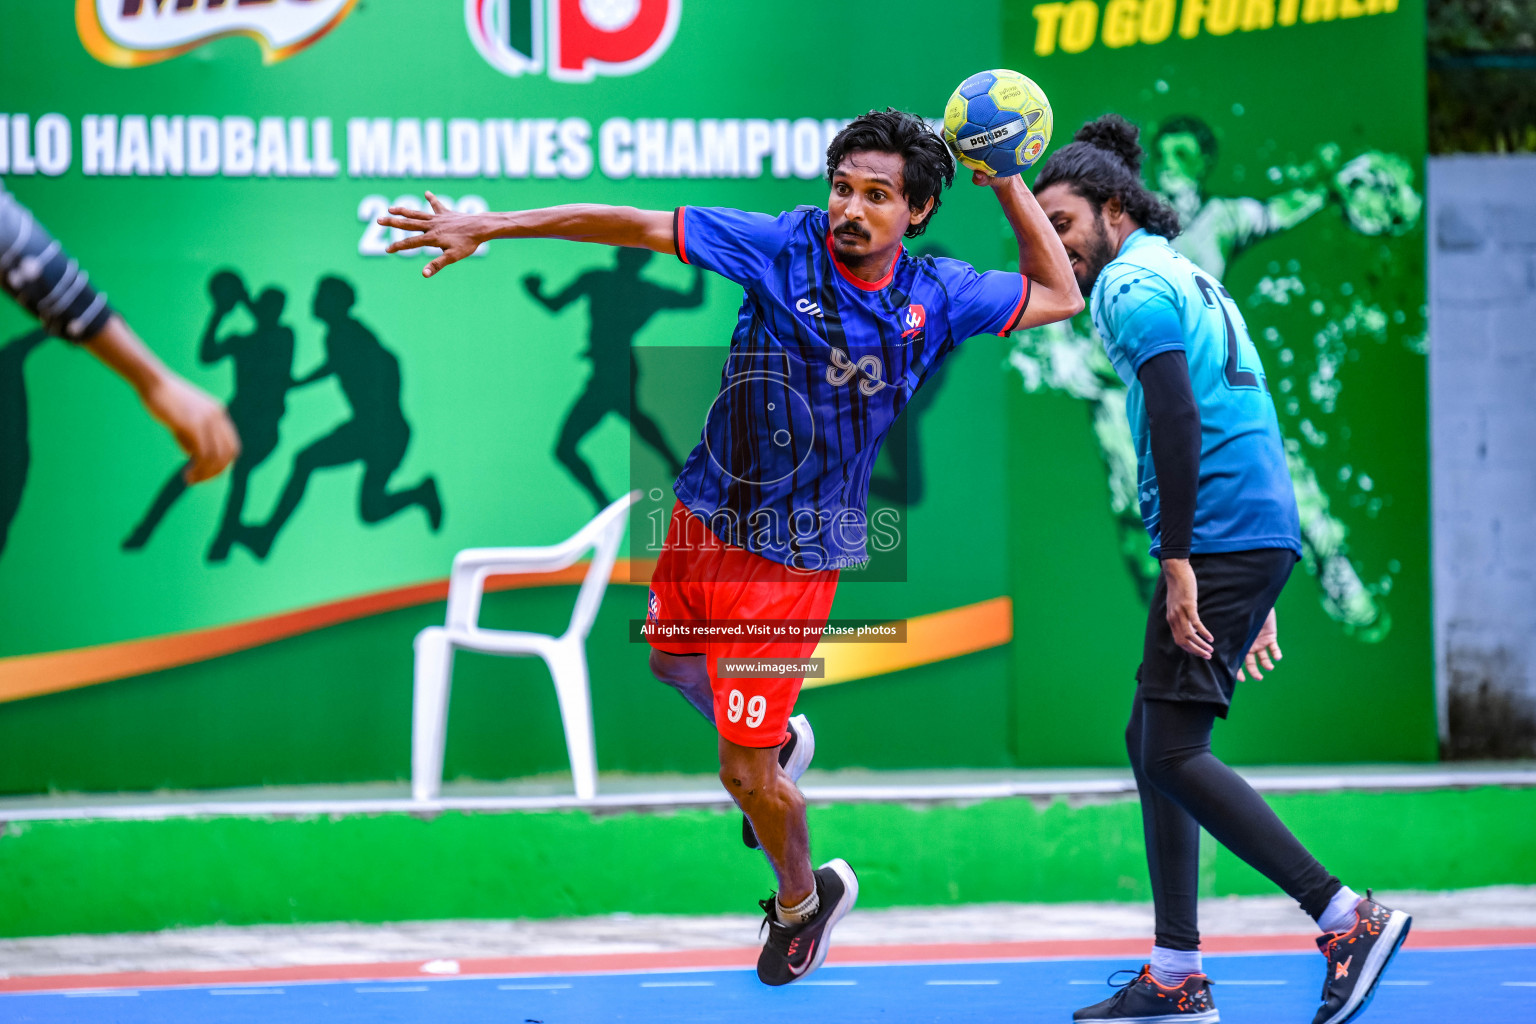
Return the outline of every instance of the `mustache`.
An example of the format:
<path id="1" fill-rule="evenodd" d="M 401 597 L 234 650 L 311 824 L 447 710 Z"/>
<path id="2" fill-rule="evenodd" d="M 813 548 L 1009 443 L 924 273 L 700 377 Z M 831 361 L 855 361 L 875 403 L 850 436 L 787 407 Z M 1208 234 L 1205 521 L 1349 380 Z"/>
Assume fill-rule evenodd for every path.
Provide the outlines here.
<path id="1" fill-rule="evenodd" d="M 850 235 L 862 238 L 867 240 L 871 237 L 865 230 L 855 224 L 849 223 L 845 223 L 834 230 L 834 235 Z"/>

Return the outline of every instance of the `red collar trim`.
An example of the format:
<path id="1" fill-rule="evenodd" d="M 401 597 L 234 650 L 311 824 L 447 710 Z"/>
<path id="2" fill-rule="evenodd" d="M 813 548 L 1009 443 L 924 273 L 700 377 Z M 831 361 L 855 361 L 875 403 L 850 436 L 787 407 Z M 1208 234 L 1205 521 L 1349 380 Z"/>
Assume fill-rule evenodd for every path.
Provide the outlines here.
<path id="1" fill-rule="evenodd" d="M 898 253 L 886 275 L 877 282 L 868 282 L 854 275 L 837 259 L 829 231 L 826 237 L 826 245 L 833 264 L 841 276 L 852 285 L 864 291 L 880 291 L 889 285 L 893 279 L 896 267 L 904 251 L 904 245 L 900 247 Z"/>

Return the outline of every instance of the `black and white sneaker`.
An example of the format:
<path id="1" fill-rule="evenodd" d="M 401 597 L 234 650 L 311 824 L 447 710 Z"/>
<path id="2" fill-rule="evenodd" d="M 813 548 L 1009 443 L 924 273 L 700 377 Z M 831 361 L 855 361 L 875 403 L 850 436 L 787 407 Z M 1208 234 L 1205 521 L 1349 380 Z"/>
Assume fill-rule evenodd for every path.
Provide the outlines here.
<path id="1" fill-rule="evenodd" d="M 789 718 L 787 738 L 779 749 L 778 758 L 780 766 L 793 781 L 798 782 L 808 767 L 815 752 L 814 734 L 804 714 Z M 749 849 L 760 849 L 759 843 L 751 824 L 744 814 L 742 821 L 742 835 L 744 843 Z"/>
<path id="2" fill-rule="evenodd" d="M 1116 993 L 1104 1001 L 1075 1011 L 1073 1017 L 1074 1024 L 1215 1024 L 1220 1020 L 1210 988 L 1212 984 L 1204 974 L 1192 974 L 1179 986 L 1170 988 L 1159 983 L 1152 975 L 1149 965 L 1144 965 L 1129 982 L 1122 985 Z"/>
<path id="3" fill-rule="evenodd" d="M 1411 915 L 1376 904 L 1368 888 L 1366 898 L 1360 900 L 1355 909 L 1356 923 L 1347 932 L 1323 934 L 1317 940 L 1320 949 L 1327 958 L 1327 971 L 1321 996 L 1322 1004 L 1314 1019 L 1314 1024 L 1345 1024 L 1364 1010 L 1371 1000 L 1383 972 L 1406 938 L 1411 926 Z"/>
<path id="4" fill-rule="evenodd" d="M 806 922 L 796 925 L 783 924 L 778 919 L 774 903 L 776 894 L 758 903 L 766 915 L 767 939 L 759 958 L 757 969 L 760 980 L 767 985 L 782 986 L 806 977 L 824 962 L 830 945 L 831 931 L 855 904 L 858 894 L 857 877 L 849 865 L 841 859 L 833 859 L 815 872 L 815 882 L 820 901 L 818 913 Z"/>

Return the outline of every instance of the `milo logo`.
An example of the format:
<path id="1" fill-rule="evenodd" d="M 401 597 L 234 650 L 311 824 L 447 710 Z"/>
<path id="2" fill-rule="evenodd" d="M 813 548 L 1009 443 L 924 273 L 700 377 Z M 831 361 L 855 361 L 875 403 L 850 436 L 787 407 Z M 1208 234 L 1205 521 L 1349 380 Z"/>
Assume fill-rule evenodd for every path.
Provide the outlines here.
<path id="1" fill-rule="evenodd" d="M 260 44 L 265 64 L 284 60 L 312 45 L 350 14 L 358 0 L 78 0 L 76 7 L 77 29 L 84 48 L 101 63 L 124 68 L 138 67 L 170 59 L 224 36 L 245 35 Z"/>

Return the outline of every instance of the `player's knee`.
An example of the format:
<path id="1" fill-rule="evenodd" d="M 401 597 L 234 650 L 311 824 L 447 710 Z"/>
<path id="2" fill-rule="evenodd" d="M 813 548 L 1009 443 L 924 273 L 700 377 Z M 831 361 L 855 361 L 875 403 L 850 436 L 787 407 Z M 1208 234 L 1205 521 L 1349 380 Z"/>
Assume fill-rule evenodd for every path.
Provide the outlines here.
<path id="1" fill-rule="evenodd" d="M 675 671 L 671 659 L 658 650 L 652 649 L 649 656 L 649 668 L 654 677 L 660 681 L 670 683 L 674 681 Z"/>
<path id="2" fill-rule="evenodd" d="M 723 787 L 739 802 L 745 804 L 755 800 L 759 792 L 766 784 L 766 780 L 760 777 L 748 766 L 738 765 L 722 759 L 718 776 Z"/>
<path id="3" fill-rule="evenodd" d="M 707 682 L 707 676 L 701 664 L 695 667 L 691 662 L 702 662 L 703 658 L 697 657 L 682 658 L 652 649 L 649 658 L 649 669 L 657 680 L 674 686 L 694 684 L 702 680 Z"/>
<path id="4" fill-rule="evenodd" d="M 771 758 L 731 756 L 722 751 L 719 777 L 723 786 L 743 808 L 762 806 L 800 797 L 794 786 L 781 786 L 776 756 Z"/>
<path id="5" fill-rule="evenodd" d="M 722 765 L 719 775 L 722 785 L 745 811 L 752 814 L 762 811 L 793 814 L 804 809 L 804 798 L 797 788 L 778 772 Z"/>

